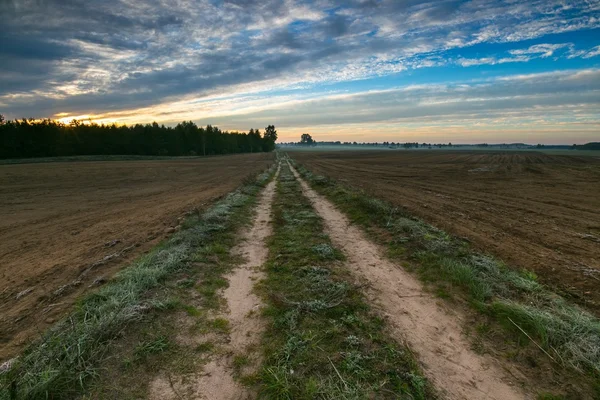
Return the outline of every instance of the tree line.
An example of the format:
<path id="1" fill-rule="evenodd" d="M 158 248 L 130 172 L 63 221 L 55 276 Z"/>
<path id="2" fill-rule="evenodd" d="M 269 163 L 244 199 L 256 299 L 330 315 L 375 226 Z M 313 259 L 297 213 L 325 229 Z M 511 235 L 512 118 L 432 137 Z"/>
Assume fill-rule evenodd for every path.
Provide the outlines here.
<path id="1" fill-rule="evenodd" d="M 251 129 L 248 133 L 223 131 L 213 126 L 199 127 L 191 121 L 183 122 L 174 127 L 168 127 L 155 123 L 130 125 L 108 125 L 92 123 L 84 123 L 75 120 L 68 124 L 48 119 L 40 120 L 27 119 L 6 121 L 0 115 L 0 158 L 27 158 L 84 155 L 141 155 L 164 156 L 186 156 L 262 152 L 273 151 L 278 134 L 273 125 L 266 127 L 263 134 L 257 129 Z"/>

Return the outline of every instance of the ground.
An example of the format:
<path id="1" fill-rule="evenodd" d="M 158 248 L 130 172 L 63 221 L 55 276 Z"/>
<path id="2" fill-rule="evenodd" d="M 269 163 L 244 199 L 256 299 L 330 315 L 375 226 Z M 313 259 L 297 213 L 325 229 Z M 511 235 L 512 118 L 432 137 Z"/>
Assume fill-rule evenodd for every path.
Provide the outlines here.
<path id="1" fill-rule="evenodd" d="M 535 272 L 541 280 L 584 305 L 594 312 L 600 315 L 600 293 L 596 290 L 600 280 L 600 214 L 600 157 L 553 155 L 536 152 L 399 151 L 353 151 L 315 152 L 291 152 L 292 157 L 316 173 L 325 175 L 364 189 L 376 197 L 385 199 L 436 226 L 470 241 L 479 249 L 494 254 L 515 268 L 526 268 Z"/>
<path id="2" fill-rule="evenodd" d="M 1 248 L 12 269 L 1 270 L 6 281 L 2 289 L 5 355 L 17 355 L 21 343 L 37 332 L 45 334 L 18 357 L 0 366 L 0 399 L 74 396 L 85 393 L 86 398 L 212 399 L 291 398 L 387 398 L 444 399 L 597 398 L 600 388 L 600 325 L 595 317 L 552 292 L 541 279 L 594 310 L 594 296 L 577 282 L 578 274 L 595 281 L 598 268 L 593 245 L 597 245 L 599 224 L 594 214 L 599 164 L 596 158 L 566 157 L 536 153 L 391 152 L 291 153 L 313 171 L 335 177 L 337 181 L 318 176 L 283 154 L 254 156 L 127 162 L 70 162 L 0 167 L 7 191 L 0 199 L 22 217 L 6 215 L 2 233 L 5 243 L 15 243 L 9 234 L 22 234 L 23 248 Z M 564 284 L 555 279 L 549 263 L 538 260 L 548 254 L 563 267 L 569 262 L 583 263 L 590 269 L 554 270 Z M 454 237 L 379 200 L 385 199 L 460 237 Z M 539 261 L 528 266 L 541 276 L 520 269 L 520 258 Z M 16 255 L 29 259 L 37 254 L 38 269 L 31 269 Z M 552 233 L 547 220 L 560 232 L 577 232 L 566 239 Z M 81 298 L 82 292 L 101 285 L 98 292 Z M 57 266 L 42 257 L 47 254 L 62 262 Z M 112 281 L 110 276 L 129 263 L 128 268 Z M 239 188 L 215 203 L 214 199 L 235 187 Z M 79 302 L 66 319 L 62 317 L 78 298 Z M 498 259 L 481 254 L 480 250 L 498 254 Z M 574 237 L 593 247 L 576 246 Z M 9 194 L 21 190 L 18 203 Z M 256 177 L 269 164 L 272 168 Z"/>
<path id="3" fill-rule="evenodd" d="M 16 354 L 29 339 L 44 330 L 68 310 L 77 297 L 94 285 L 108 279 L 129 261 L 152 248 L 177 227 L 179 218 L 188 212 L 202 208 L 239 185 L 249 176 L 253 177 L 272 163 L 273 154 L 252 154 L 247 155 L 164 160 L 59 162 L 0 165 L 0 340 L 0 362 Z"/>

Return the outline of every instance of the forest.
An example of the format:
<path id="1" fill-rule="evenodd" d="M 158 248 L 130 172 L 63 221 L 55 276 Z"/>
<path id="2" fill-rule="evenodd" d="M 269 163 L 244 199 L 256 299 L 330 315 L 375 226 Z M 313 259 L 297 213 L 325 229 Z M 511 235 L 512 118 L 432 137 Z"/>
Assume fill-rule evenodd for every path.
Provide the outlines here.
<path id="1" fill-rule="evenodd" d="M 0 159 L 68 156 L 83 155 L 136 155 L 159 156 L 197 156 L 240 153 L 265 152 L 274 150 L 277 133 L 273 124 L 266 127 L 263 134 L 257 129 L 251 129 L 248 133 L 223 131 L 214 126 L 199 127 L 191 121 L 185 121 L 173 127 L 167 127 L 156 123 L 146 124 L 126 125 L 87 123 L 75 120 L 68 124 L 49 119 L 39 120 L 30 119 L 14 120 L 5 120 L 0 115 Z"/>

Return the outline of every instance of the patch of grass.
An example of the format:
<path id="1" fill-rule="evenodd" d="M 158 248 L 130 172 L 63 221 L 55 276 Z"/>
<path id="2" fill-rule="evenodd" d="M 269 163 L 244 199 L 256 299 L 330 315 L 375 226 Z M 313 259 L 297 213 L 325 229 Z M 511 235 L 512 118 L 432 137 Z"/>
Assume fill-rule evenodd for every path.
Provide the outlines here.
<path id="1" fill-rule="evenodd" d="M 523 336 L 529 341 L 534 341 L 559 364 L 587 373 L 596 379 L 600 379 L 600 320 L 584 310 L 553 293 L 537 281 L 537 277 L 533 272 L 513 270 L 497 259 L 471 250 L 467 242 L 453 237 L 398 208 L 370 196 L 365 192 L 322 177 L 317 177 L 301 166 L 296 166 L 299 172 L 316 190 L 325 195 L 349 216 L 352 221 L 359 224 L 374 236 L 380 243 L 389 245 L 388 256 L 412 260 L 414 269 L 425 282 L 434 282 L 441 297 L 451 297 L 449 293 L 457 293 L 467 299 L 474 309 L 496 320 L 516 338 Z"/>
<path id="2" fill-rule="evenodd" d="M 343 257 L 323 233 L 323 222 L 314 212 L 309 200 L 302 195 L 299 184 L 293 177 L 285 163 L 281 169 L 273 211 L 274 232 L 269 241 L 269 259 L 266 265 L 267 275 L 259 289 L 266 302 L 264 313 L 269 322 L 263 341 L 264 363 L 256 379 L 262 396 L 269 398 L 306 399 L 405 398 L 419 399 L 432 398 L 433 394 L 407 349 L 400 346 L 386 336 L 383 321 L 374 315 L 359 290 L 352 285 L 353 280 L 340 261 Z"/>
<path id="3" fill-rule="evenodd" d="M 214 344 L 210 342 L 203 342 L 205 343 L 198 344 L 195 349 L 196 352 L 202 353 L 206 353 L 212 351 L 214 348 Z"/>
<path id="4" fill-rule="evenodd" d="M 556 395 L 549 393 L 542 393 L 537 396 L 537 399 L 540 400 L 564 400 L 565 398 L 564 396 L 560 395 Z"/>
<path id="5" fill-rule="evenodd" d="M 233 365 L 236 370 L 239 370 L 245 366 L 249 365 L 250 361 L 247 355 L 243 354 L 241 355 L 236 355 L 233 360 Z"/>
<path id="6" fill-rule="evenodd" d="M 202 313 L 199 309 L 195 307 L 190 305 L 183 306 L 183 308 L 186 311 L 187 315 L 194 317 L 197 317 L 202 315 Z"/>
<path id="7" fill-rule="evenodd" d="M 169 339 L 165 336 L 160 336 L 150 341 L 140 342 L 136 347 L 134 351 L 135 355 L 140 358 L 144 358 L 150 355 L 159 353 L 164 351 L 170 347 Z"/>
<path id="8" fill-rule="evenodd" d="M 89 383 L 99 376 L 99 366 L 106 360 L 111 350 L 128 331 L 135 331 L 139 325 L 149 323 L 157 313 L 177 309 L 180 303 L 168 289 L 167 281 L 182 272 L 188 272 L 198 267 L 198 259 L 206 258 L 206 262 L 220 268 L 197 268 L 203 281 L 217 282 L 212 286 L 222 285 L 217 276 L 227 270 L 228 265 L 222 260 L 228 256 L 228 247 L 233 245 L 236 227 L 248 221 L 251 214 L 249 210 L 256 200 L 256 195 L 272 176 L 274 168 L 260 176 L 254 183 L 242 187 L 225 197 L 201 215 L 193 214 L 188 217 L 183 229 L 123 270 L 107 285 L 80 300 L 70 315 L 50 329 L 38 340 L 27 347 L 8 372 L 0 374 L 0 400 L 49 398 L 56 399 L 73 398 L 86 389 Z M 140 344 L 136 351 L 138 355 L 149 355 L 160 349 L 167 350 L 162 340 L 157 339 Z M 211 306 L 219 305 L 212 296 L 207 296 L 206 305 Z M 188 312 L 197 313 L 189 307 Z M 137 355 L 133 354 L 128 359 L 133 359 Z M 178 288 L 173 281 L 171 287 Z M 185 286 L 176 290 L 185 290 Z"/>
<path id="9" fill-rule="evenodd" d="M 229 327 L 229 322 L 227 319 L 221 318 L 215 318 L 210 322 L 210 326 L 216 331 L 223 332 L 229 332 L 230 326 Z"/>

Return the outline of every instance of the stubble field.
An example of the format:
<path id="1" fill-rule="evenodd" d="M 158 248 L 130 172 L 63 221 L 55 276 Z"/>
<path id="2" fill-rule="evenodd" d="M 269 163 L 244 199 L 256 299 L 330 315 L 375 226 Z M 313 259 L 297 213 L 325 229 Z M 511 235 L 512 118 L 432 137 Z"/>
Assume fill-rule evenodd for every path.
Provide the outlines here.
<path id="1" fill-rule="evenodd" d="M 315 152 L 290 152 L 290 156 L 317 174 L 325 175 L 366 191 L 405 209 L 435 226 L 470 241 L 476 247 L 500 258 L 513 268 L 524 268 L 534 271 L 542 281 L 600 315 L 600 294 L 597 290 L 600 278 L 600 157 L 551 155 L 536 152 L 396 151 L 349 151 Z"/>
<path id="2" fill-rule="evenodd" d="M 75 299 L 91 287 L 100 285 L 131 260 L 150 249 L 177 228 L 180 216 L 200 209 L 239 186 L 248 176 L 254 176 L 272 164 L 274 155 L 265 153 L 196 159 L 121 161 L 89 161 L 0 165 L 0 362 L 16 354 L 27 341 L 42 332 L 71 307 Z"/>

